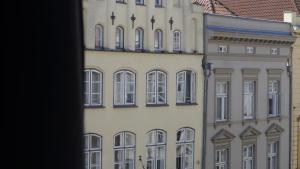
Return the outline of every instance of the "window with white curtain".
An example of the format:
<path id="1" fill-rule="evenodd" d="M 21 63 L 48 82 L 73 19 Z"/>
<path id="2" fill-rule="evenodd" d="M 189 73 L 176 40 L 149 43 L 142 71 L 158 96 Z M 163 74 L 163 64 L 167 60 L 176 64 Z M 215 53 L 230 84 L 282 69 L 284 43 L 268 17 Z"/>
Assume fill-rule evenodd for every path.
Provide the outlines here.
<path id="1" fill-rule="evenodd" d="M 102 168 L 101 163 L 102 165 L 102 137 L 98 135 L 94 134 L 86 134 L 84 137 L 84 141 L 85 145 L 84 149 L 85 159 L 85 169 L 100 169 Z"/>
<path id="2" fill-rule="evenodd" d="M 244 83 L 244 114 L 243 118 L 246 119 L 252 119 L 254 118 L 255 108 L 256 90 L 256 81 L 252 80 L 245 80 Z"/>
<path id="3" fill-rule="evenodd" d="M 176 95 L 177 99 L 177 103 L 195 103 L 196 101 L 196 77 L 195 72 L 191 71 L 182 71 L 177 73 L 177 91 Z"/>
<path id="4" fill-rule="evenodd" d="M 119 26 L 119 27 L 116 28 L 116 48 L 119 49 L 123 49 L 124 47 L 124 30 L 123 28 Z"/>
<path id="5" fill-rule="evenodd" d="M 243 146 L 243 169 L 254 169 L 255 163 L 255 146 L 254 144 L 251 144 Z"/>
<path id="6" fill-rule="evenodd" d="M 167 81 L 167 75 L 163 71 L 157 70 L 155 70 L 148 73 L 147 74 L 147 104 L 166 104 L 167 98 L 167 85 L 166 87 Z"/>
<path id="7" fill-rule="evenodd" d="M 137 28 L 135 32 L 135 49 L 138 50 L 143 50 L 144 46 L 143 48 L 144 38 L 144 30 L 141 28 Z"/>
<path id="8" fill-rule="evenodd" d="M 154 36 L 154 47 L 156 51 L 161 51 L 163 47 L 163 34 L 162 30 L 158 29 L 156 31 L 155 29 Z"/>
<path id="9" fill-rule="evenodd" d="M 180 51 L 181 51 L 181 32 L 177 30 L 173 32 L 173 51 L 177 52 Z"/>
<path id="10" fill-rule="evenodd" d="M 120 132 L 114 136 L 114 169 L 135 169 L 135 134 L 134 134 L 130 132 Z"/>
<path id="11" fill-rule="evenodd" d="M 223 121 L 228 120 L 228 100 L 229 82 L 227 81 L 219 81 L 217 82 L 216 83 L 216 118 L 217 116 L 216 121 Z"/>
<path id="12" fill-rule="evenodd" d="M 114 74 L 114 105 L 131 105 L 135 104 L 135 75 L 133 72 L 126 70 L 122 70 L 120 71 L 119 71 Z"/>
<path id="13" fill-rule="evenodd" d="M 176 169 L 193 169 L 194 167 L 194 130 L 190 128 L 182 128 L 177 131 L 176 140 Z"/>
<path id="14" fill-rule="evenodd" d="M 229 150 L 226 148 L 222 149 L 217 149 L 215 153 L 215 165 L 216 169 L 228 169 L 228 162 Z"/>
<path id="15" fill-rule="evenodd" d="M 102 73 L 96 70 L 92 69 L 86 69 L 84 72 L 84 105 L 87 106 L 98 106 L 102 105 L 102 95 L 103 91 L 102 86 L 103 77 Z"/>
<path id="16" fill-rule="evenodd" d="M 279 116 L 279 107 L 280 103 L 279 94 L 280 81 L 276 80 L 269 80 L 268 85 L 268 97 L 269 111 L 268 115 L 271 116 Z"/>
<path id="17" fill-rule="evenodd" d="M 267 156 L 267 161 L 268 169 L 279 169 L 279 142 L 277 141 L 273 142 L 269 142 L 267 147 L 268 151 Z"/>
<path id="18" fill-rule="evenodd" d="M 95 47 L 96 49 L 103 48 L 104 44 L 104 35 L 103 26 L 99 24 L 97 24 L 95 28 Z"/>
<path id="19" fill-rule="evenodd" d="M 157 130 L 153 130 L 147 133 L 147 146 L 146 144 L 147 150 L 147 169 L 165 169 L 166 163 L 166 132 L 156 129 Z"/>

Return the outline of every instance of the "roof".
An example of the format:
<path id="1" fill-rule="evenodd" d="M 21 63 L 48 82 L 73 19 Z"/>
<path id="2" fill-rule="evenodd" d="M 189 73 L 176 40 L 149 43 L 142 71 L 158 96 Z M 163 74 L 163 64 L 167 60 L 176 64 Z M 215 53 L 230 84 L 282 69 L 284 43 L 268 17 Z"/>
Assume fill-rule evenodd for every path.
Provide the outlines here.
<path id="1" fill-rule="evenodd" d="M 244 17 L 257 18 L 272 20 L 283 21 L 283 17 L 284 11 L 292 11 L 298 13 L 296 14 L 300 14 L 300 0 L 194 0 L 205 8 L 205 12 L 207 13 L 211 13 L 225 15 L 235 15 Z"/>

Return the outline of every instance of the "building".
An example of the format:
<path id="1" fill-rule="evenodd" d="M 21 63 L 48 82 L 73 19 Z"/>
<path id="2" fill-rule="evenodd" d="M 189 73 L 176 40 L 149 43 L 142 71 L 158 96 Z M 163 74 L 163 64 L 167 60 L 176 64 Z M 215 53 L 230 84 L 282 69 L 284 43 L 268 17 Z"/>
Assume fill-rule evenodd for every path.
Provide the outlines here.
<path id="1" fill-rule="evenodd" d="M 293 46 L 292 61 L 291 59 L 292 65 L 292 88 L 293 92 L 292 97 L 292 115 L 293 113 L 292 128 L 292 169 L 299 169 L 300 167 L 300 114 L 300 95 L 299 93 L 300 89 L 299 87 L 300 83 L 300 79 L 299 75 L 300 71 L 300 62 L 299 58 L 300 50 L 300 34 L 299 30 L 300 24 L 300 18 L 297 12 L 288 11 L 284 11 L 284 21 L 292 24 L 294 29 L 294 35 L 296 38 L 296 40 Z"/>
<path id="2" fill-rule="evenodd" d="M 225 16 L 213 14 L 204 14 L 205 36 L 205 52 L 206 60 L 213 65 L 213 71 L 209 79 L 207 92 L 208 98 L 207 124 L 206 155 L 206 169 L 218 168 L 269 169 L 289 169 L 289 76 L 286 65 L 291 57 L 291 45 L 294 40 L 291 29 L 291 24 L 282 22 L 246 18 L 234 16 Z"/>
<path id="3" fill-rule="evenodd" d="M 201 164 L 202 134 L 203 73 L 201 65 L 203 56 L 203 7 L 185 0 L 94 0 L 83 0 L 85 39 L 85 94 L 85 112 L 84 116 L 85 130 L 85 152 L 86 168 L 91 169 L 98 168 L 113 169 L 133 169 L 137 168 L 158 169 L 172 168 L 187 169 L 199 168 Z"/>

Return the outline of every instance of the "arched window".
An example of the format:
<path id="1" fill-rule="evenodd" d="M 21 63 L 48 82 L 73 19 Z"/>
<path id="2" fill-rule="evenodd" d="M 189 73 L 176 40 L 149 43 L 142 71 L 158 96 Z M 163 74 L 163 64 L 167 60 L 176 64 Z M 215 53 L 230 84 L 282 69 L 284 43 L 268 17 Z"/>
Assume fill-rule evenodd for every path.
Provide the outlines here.
<path id="1" fill-rule="evenodd" d="M 104 35 L 103 26 L 98 24 L 97 26 L 96 24 L 95 31 L 95 48 L 100 49 L 98 48 L 103 48 L 104 44 Z"/>
<path id="2" fill-rule="evenodd" d="M 114 169 L 135 169 L 135 134 L 134 134 L 130 132 L 121 132 L 114 136 Z"/>
<path id="3" fill-rule="evenodd" d="M 154 47 L 156 51 L 158 51 L 162 50 L 163 46 L 163 34 L 162 30 L 158 29 L 156 31 L 155 29 L 154 35 L 155 33 L 154 38 Z"/>
<path id="4" fill-rule="evenodd" d="M 173 51 L 177 52 L 180 51 L 181 51 L 181 32 L 177 30 L 173 32 Z"/>
<path id="5" fill-rule="evenodd" d="M 135 75 L 133 72 L 126 70 L 122 70 L 120 71 L 119 71 L 114 74 L 114 105 L 131 105 L 135 104 Z"/>
<path id="6" fill-rule="evenodd" d="M 101 163 L 102 165 L 102 137 L 98 135 L 94 134 L 86 134 L 84 137 L 85 145 L 84 149 L 85 157 L 85 169 L 100 169 L 102 168 Z"/>
<path id="7" fill-rule="evenodd" d="M 142 28 L 137 28 L 135 32 L 135 49 L 138 50 L 142 50 L 143 48 L 144 36 L 144 32 Z"/>
<path id="8" fill-rule="evenodd" d="M 102 96 L 103 90 L 102 85 L 103 81 L 103 77 L 102 73 L 96 70 L 92 69 L 86 69 L 84 72 L 84 105 L 87 106 L 97 106 L 102 105 Z"/>
<path id="9" fill-rule="evenodd" d="M 193 158 L 194 152 L 194 130 L 190 128 L 182 128 L 177 131 L 176 144 L 176 169 L 193 169 L 194 162 L 194 156 Z"/>
<path id="10" fill-rule="evenodd" d="M 166 163 L 166 132 L 165 132 L 161 130 L 153 130 L 147 133 L 147 146 L 146 144 L 147 152 L 147 169 L 165 169 Z"/>
<path id="11" fill-rule="evenodd" d="M 196 76 L 194 72 L 190 71 L 182 71 L 177 73 L 177 95 L 176 93 L 177 99 L 177 103 L 195 103 L 196 101 Z"/>
<path id="12" fill-rule="evenodd" d="M 167 79 L 166 73 L 163 72 L 158 70 L 155 70 L 148 73 L 147 74 L 147 104 L 166 104 L 166 99 L 167 91 L 166 87 Z"/>
<path id="13" fill-rule="evenodd" d="M 119 49 L 123 49 L 124 47 L 124 30 L 123 28 L 119 26 L 119 27 L 116 28 L 116 48 Z"/>

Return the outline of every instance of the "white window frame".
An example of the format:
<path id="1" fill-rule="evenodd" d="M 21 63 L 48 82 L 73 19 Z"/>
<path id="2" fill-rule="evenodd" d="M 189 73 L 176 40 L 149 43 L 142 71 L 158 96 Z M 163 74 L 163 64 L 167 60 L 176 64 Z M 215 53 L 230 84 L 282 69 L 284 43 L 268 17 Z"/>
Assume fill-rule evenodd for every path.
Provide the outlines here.
<path id="1" fill-rule="evenodd" d="M 139 29 L 138 27 L 135 31 L 135 49 L 138 50 L 143 50 L 144 48 L 144 31 L 143 29 L 139 27 Z"/>
<path id="2" fill-rule="evenodd" d="M 103 48 L 104 46 L 104 33 L 103 26 L 101 24 L 97 24 L 95 27 L 95 47 L 96 49 Z"/>
<path id="3" fill-rule="evenodd" d="M 216 153 L 215 156 L 215 168 L 218 169 L 228 169 L 228 149 L 226 148 L 221 148 L 223 149 L 218 149 L 214 152 Z M 222 155 L 223 153 L 223 157 Z"/>
<path id="4" fill-rule="evenodd" d="M 255 54 L 255 47 L 251 46 L 246 46 L 246 54 Z"/>
<path id="5" fill-rule="evenodd" d="M 279 149 L 279 141 L 272 141 L 274 142 L 269 142 L 267 146 L 268 151 L 267 152 L 267 161 L 268 165 L 266 166 L 270 167 L 267 169 L 278 169 L 279 167 L 279 160 L 278 162 L 279 158 L 278 159 L 279 153 L 278 154 Z M 273 160 L 275 160 L 275 166 L 273 166 Z M 276 147 L 275 151 L 274 148 L 274 147 Z"/>
<path id="6" fill-rule="evenodd" d="M 135 104 L 136 86 L 136 77 L 135 73 L 132 72 L 128 70 L 121 70 L 114 73 L 114 105 L 133 105 Z M 132 82 L 128 82 L 126 78 L 128 74 L 134 77 Z M 127 94 L 132 94 L 133 98 L 132 97 L 132 102 L 127 102 Z M 133 85 L 133 91 L 128 91 L 126 90 L 128 85 Z M 120 75 L 120 82 L 117 82 L 117 78 L 116 78 L 119 73 Z M 121 93 L 117 93 L 118 90 L 117 89 L 119 83 Z M 120 102 L 117 102 L 118 94 L 120 95 Z"/>
<path id="7" fill-rule="evenodd" d="M 147 76 L 147 85 L 146 90 L 147 96 L 146 97 L 147 104 L 151 105 L 152 104 L 166 104 L 167 102 L 167 74 L 164 72 L 160 70 L 155 70 L 148 72 L 146 76 Z M 151 75 L 154 74 L 155 78 L 155 80 L 151 81 L 149 81 L 149 76 Z M 164 81 L 159 81 L 159 80 L 158 76 L 160 75 L 164 76 Z M 165 100 L 163 102 L 159 101 L 160 94 L 162 94 L 164 97 L 161 98 Z M 150 91 L 150 85 L 154 85 L 154 90 L 156 91 Z M 159 85 L 162 85 L 162 89 L 166 89 L 163 91 L 159 92 Z M 153 102 L 148 99 L 151 94 L 151 98 L 155 98 L 155 101 Z"/>
<path id="8" fill-rule="evenodd" d="M 84 106 L 101 106 L 103 102 L 102 103 L 103 93 L 103 73 L 94 69 L 85 69 L 83 74 L 88 73 L 88 77 L 87 81 L 85 76 L 84 83 L 85 90 L 84 93 L 84 98 L 86 99 L 87 97 L 88 101 L 85 100 Z M 95 82 L 94 82 L 92 78 L 93 73 L 97 73 L 100 77 L 99 76 L 99 81 Z M 99 95 L 99 101 L 95 103 L 94 103 L 92 99 L 93 95 Z M 95 83 L 98 84 L 98 88 L 99 92 L 97 93 L 93 93 L 93 91 L 94 87 L 93 87 Z"/>
<path id="9" fill-rule="evenodd" d="M 254 156 L 255 150 L 255 146 L 254 144 L 250 144 L 248 145 L 244 145 L 243 148 L 243 169 L 255 169 L 255 154 Z M 252 155 L 249 155 L 250 151 L 252 151 L 251 154 Z M 251 164 L 250 166 L 248 165 Z"/>
<path id="10" fill-rule="evenodd" d="M 192 169 L 194 168 L 194 145 L 195 133 L 193 129 L 189 128 L 182 128 L 178 130 L 177 129 L 176 138 L 176 169 Z M 187 168 L 185 168 L 183 165 L 189 162 L 187 159 L 187 158 L 191 158 L 192 164 L 189 165 L 193 167 Z M 191 153 L 189 154 L 188 155 L 186 150 L 187 150 L 190 145 L 191 149 Z M 179 157 L 181 162 L 180 161 L 181 167 L 177 166 L 177 161 Z M 178 132 L 181 132 L 182 134 L 178 140 Z M 188 132 L 190 132 L 191 136 L 190 134 L 191 138 L 189 139 L 188 139 Z M 180 153 L 178 154 L 177 150 L 178 148 L 180 149 Z"/>
<path id="11" fill-rule="evenodd" d="M 269 109 L 268 114 L 269 117 L 275 117 L 280 115 L 280 81 L 278 80 L 269 80 L 268 83 L 268 100 L 269 98 L 268 105 L 269 105 L 268 108 Z M 271 97 L 273 102 L 272 103 L 272 109 L 270 109 L 270 97 Z M 277 84 L 277 88 L 276 86 Z M 274 103 L 275 101 L 275 105 Z"/>
<path id="12" fill-rule="evenodd" d="M 166 167 L 166 132 L 162 130 L 156 129 L 147 133 L 147 146 L 146 144 L 147 152 L 147 169 L 165 169 Z M 164 161 L 164 163 L 163 168 L 157 168 L 157 164 L 158 160 L 160 160 Z M 159 148 L 160 149 L 162 149 L 164 153 L 162 157 L 164 159 L 158 159 Z M 159 142 L 158 135 L 158 133 L 161 133 L 163 136 L 163 142 Z M 149 150 L 153 151 L 154 153 L 154 160 L 153 158 L 149 158 Z M 149 161 L 153 167 L 150 168 L 149 165 L 148 167 Z"/>
<path id="13" fill-rule="evenodd" d="M 196 103 L 196 73 L 192 71 L 188 71 L 184 70 L 186 71 L 181 71 L 177 73 L 176 78 L 176 102 L 180 104 L 181 103 L 188 103 L 193 104 L 191 103 Z M 188 82 L 186 78 L 187 77 L 187 73 L 190 73 L 190 88 L 189 86 L 190 92 L 189 101 L 186 99 L 188 99 L 187 94 L 187 90 L 186 92 Z M 179 86 L 181 86 L 182 90 L 183 91 L 179 91 Z M 183 79 L 181 80 L 180 81 L 180 76 L 183 76 Z"/>
<path id="14" fill-rule="evenodd" d="M 94 167 L 99 167 L 96 169 L 101 169 L 102 167 L 102 136 L 94 134 L 86 134 L 83 136 L 88 138 L 83 140 L 88 141 L 84 143 L 87 144 L 87 148 L 84 148 L 84 153 L 86 158 L 87 157 L 88 164 L 87 165 L 85 160 L 85 169 L 92 169 Z M 95 165 L 92 166 L 92 162 L 91 159 L 92 161 L 91 155 L 92 157 L 92 153 L 99 153 L 99 164 Z M 92 139 L 90 138 L 95 137 L 97 137 L 98 138 L 100 142 L 99 147 L 95 148 L 92 148 L 91 145 L 92 145 L 91 143 Z"/>
<path id="15" fill-rule="evenodd" d="M 124 47 L 124 31 L 123 27 L 119 26 L 116 28 L 116 49 L 123 49 Z"/>
<path id="16" fill-rule="evenodd" d="M 254 80 L 244 80 L 243 85 L 243 119 L 254 119 L 255 117 L 256 97 L 256 89 L 257 91 L 256 83 L 258 83 Z M 247 101 L 249 99 L 251 99 L 251 103 L 250 104 L 252 112 L 247 112 L 247 107 L 245 106 L 249 106 L 249 102 L 248 104 Z M 252 92 L 250 88 L 251 84 L 253 86 L 253 90 Z M 245 86 L 246 85 L 248 86 L 247 90 Z M 248 97 L 249 98 L 247 100 L 246 97 Z"/>
<path id="17" fill-rule="evenodd" d="M 156 29 L 154 33 L 154 47 L 155 51 L 161 51 L 163 48 L 163 31 L 160 29 Z"/>
<path id="18" fill-rule="evenodd" d="M 229 82 L 227 81 L 217 81 L 216 84 L 216 90 L 215 88 L 216 94 L 216 121 L 218 122 L 222 121 L 226 121 L 228 120 L 229 100 Z M 218 109 L 219 111 L 218 99 L 221 99 L 221 108 L 220 106 L 221 112 L 221 118 L 218 117 Z M 225 84 L 225 91 L 221 92 L 223 86 L 224 88 L 223 84 L 224 86 Z M 226 103 L 225 104 L 225 99 L 228 102 Z M 220 93 L 218 92 L 221 91 Z M 219 86 L 219 90 L 218 88 Z"/>
<path id="19" fill-rule="evenodd" d="M 128 154 L 125 152 L 132 151 L 133 153 L 133 159 L 131 159 L 132 161 L 133 168 L 130 169 L 135 169 L 135 154 L 136 138 L 135 134 L 130 132 L 124 131 L 119 133 L 114 136 L 114 159 L 113 168 L 115 168 L 115 165 L 120 165 L 121 167 L 121 169 L 125 169 L 126 163 L 127 163 L 126 160 L 127 159 L 129 158 L 125 155 Z M 117 162 L 115 161 L 116 157 L 115 156 L 117 151 L 122 152 L 121 157 L 122 160 L 119 162 L 118 160 Z M 126 142 L 126 136 L 129 135 L 131 136 L 133 140 L 132 144 L 127 145 Z M 117 136 L 120 136 L 120 145 L 118 146 L 115 145 L 115 140 Z"/>
<path id="20" fill-rule="evenodd" d="M 279 55 L 279 48 L 271 48 L 271 55 Z"/>
<path id="21" fill-rule="evenodd" d="M 173 33 L 173 50 L 174 52 L 178 52 L 181 51 L 181 32 L 179 30 L 175 30 Z"/>
<path id="22" fill-rule="evenodd" d="M 218 45 L 218 52 L 221 53 L 228 53 L 228 45 Z"/>

